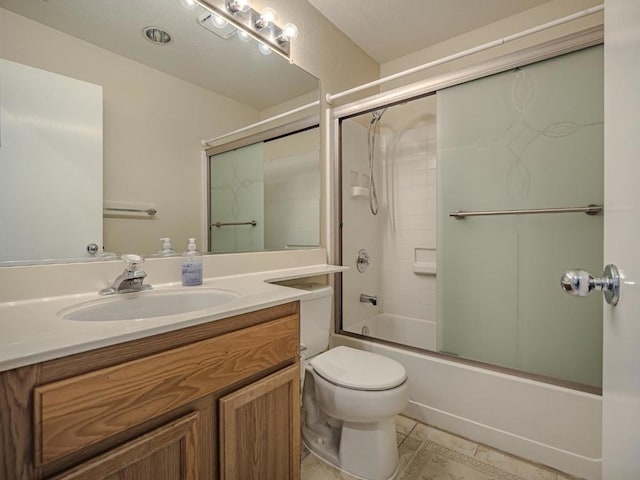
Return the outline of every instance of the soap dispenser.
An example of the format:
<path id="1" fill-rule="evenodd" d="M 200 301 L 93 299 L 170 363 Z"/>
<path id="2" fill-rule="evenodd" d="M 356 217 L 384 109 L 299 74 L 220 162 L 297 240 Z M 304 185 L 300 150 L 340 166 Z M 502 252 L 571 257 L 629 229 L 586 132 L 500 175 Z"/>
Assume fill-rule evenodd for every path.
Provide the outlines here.
<path id="1" fill-rule="evenodd" d="M 197 249 L 195 241 L 195 238 L 189 238 L 189 244 L 187 250 L 183 255 L 182 268 L 182 286 L 190 286 L 201 285 L 203 280 L 203 263 L 202 254 Z"/>
<path id="2" fill-rule="evenodd" d="M 162 249 L 157 253 L 161 256 L 170 256 L 174 254 L 175 254 L 175 250 L 172 247 L 171 243 L 170 238 L 166 237 L 168 238 L 163 238 L 159 239 L 163 242 Z"/>

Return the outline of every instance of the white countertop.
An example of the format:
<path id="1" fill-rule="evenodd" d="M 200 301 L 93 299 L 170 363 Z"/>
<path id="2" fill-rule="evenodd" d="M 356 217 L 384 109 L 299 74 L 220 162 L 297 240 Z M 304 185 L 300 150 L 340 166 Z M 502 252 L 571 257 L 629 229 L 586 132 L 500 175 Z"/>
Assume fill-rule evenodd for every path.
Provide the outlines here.
<path id="1" fill-rule="evenodd" d="M 313 265 L 302 267 L 205 279 L 202 285 L 197 287 L 182 287 L 180 283 L 153 284 L 153 291 L 200 288 L 210 288 L 230 290 L 238 294 L 238 298 L 221 305 L 193 312 L 157 317 L 132 320 L 97 321 L 83 321 L 63 319 L 59 312 L 78 304 L 106 298 L 96 292 L 0 303 L 0 372 L 14 368 L 183 328 L 298 300 L 309 295 L 308 291 L 295 289 L 269 283 L 343 271 L 345 267 L 326 265 Z M 145 292 L 121 295 L 144 295 Z"/>

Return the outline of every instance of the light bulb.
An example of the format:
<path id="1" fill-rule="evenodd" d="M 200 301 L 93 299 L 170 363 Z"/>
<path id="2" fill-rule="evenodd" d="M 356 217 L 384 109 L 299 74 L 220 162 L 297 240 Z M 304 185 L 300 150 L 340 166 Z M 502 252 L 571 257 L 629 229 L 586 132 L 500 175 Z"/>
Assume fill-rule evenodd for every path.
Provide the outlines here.
<path id="1" fill-rule="evenodd" d="M 272 8 L 268 7 L 263 9 L 259 18 L 256 20 L 255 25 L 257 29 L 262 29 L 270 27 L 275 21 L 277 16 L 276 11 Z"/>
<path id="2" fill-rule="evenodd" d="M 262 53 L 264 55 L 269 55 L 272 53 L 272 49 L 268 46 L 265 44 L 261 42 L 258 43 L 258 48 L 261 54 Z"/>
<path id="3" fill-rule="evenodd" d="M 236 13 L 240 12 L 245 13 L 249 11 L 251 7 L 250 0 L 229 0 L 227 3 L 227 7 L 232 13 Z"/>
<path id="4" fill-rule="evenodd" d="M 220 16 L 216 14 L 212 14 L 210 18 L 210 20 L 214 27 L 218 28 L 222 28 L 226 27 L 228 23 L 225 19 Z"/>
<path id="5" fill-rule="evenodd" d="M 238 38 L 242 41 L 245 42 L 249 42 L 251 39 L 250 35 L 245 31 L 243 30 L 238 30 L 237 33 Z"/>
<path id="6" fill-rule="evenodd" d="M 298 37 L 298 29 L 296 25 L 292 23 L 288 23 L 283 26 L 282 33 L 278 39 L 284 42 L 288 42 Z"/>
<path id="7" fill-rule="evenodd" d="M 198 4 L 194 1 L 196 0 L 180 0 L 181 3 L 183 7 L 190 10 L 194 9 L 197 5 Z"/>

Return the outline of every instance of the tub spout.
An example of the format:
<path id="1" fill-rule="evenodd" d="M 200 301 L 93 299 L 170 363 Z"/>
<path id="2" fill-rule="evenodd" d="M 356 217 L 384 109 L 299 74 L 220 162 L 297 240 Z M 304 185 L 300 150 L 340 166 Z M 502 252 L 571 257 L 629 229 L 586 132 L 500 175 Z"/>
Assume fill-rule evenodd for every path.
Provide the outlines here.
<path id="1" fill-rule="evenodd" d="M 377 295 L 370 295 L 366 294 L 362 293 L 364 294 L 360 294 L 360 302 L 365 303 L 370 303 L 374 306 L 377 306 L 378 300 L 378 299 Z"/>

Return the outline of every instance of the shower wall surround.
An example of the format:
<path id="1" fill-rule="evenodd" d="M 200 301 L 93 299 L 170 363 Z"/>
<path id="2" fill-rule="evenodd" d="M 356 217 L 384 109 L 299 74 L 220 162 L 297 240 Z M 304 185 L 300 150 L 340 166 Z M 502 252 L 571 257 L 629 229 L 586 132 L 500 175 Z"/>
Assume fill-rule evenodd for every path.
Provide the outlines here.
<path id="1" fill-rule="evenodd" d="M 371 336 L 430 350 L 436 350 L 436 280 L 435 271 L 414 273 L 414 263 L 423 261 L 423 256 L 436 255 L 436 133 L 434 97 L 428 97 L 408 104 L 392 107 L 386 111 L 380 121 L 375 142 L 374 175 L 380 208 L 377 217 L 370 213 L 366 192 L 354 195 L 354 187 L 368 188 L 368 165 L 367 134 L 371 114 L 366 114 L 343 122 L 342 137 L 343 159 L 343 262 L 355 268 L 344 273 L 343 294 L 344 329 L 360 334 L 365 326 Z M 355 267 L 355 259 L 359 248 L 366 248 L 369 253 L 372 266 L 364 273 L 359 273 Z M 379 295 L 378 307 L 359 303 L 359 293 L 373 293 Z"/>

